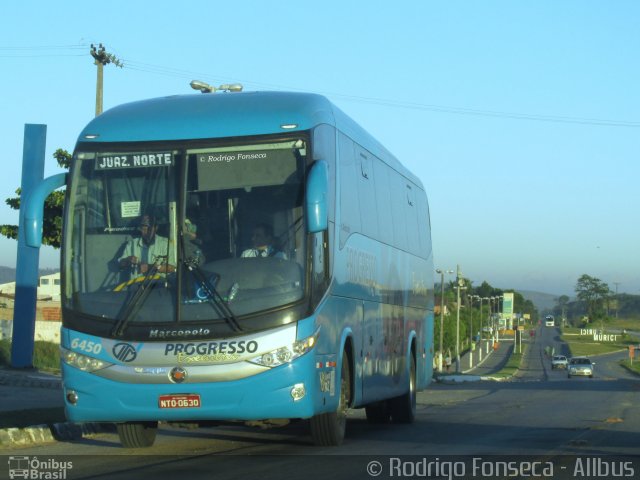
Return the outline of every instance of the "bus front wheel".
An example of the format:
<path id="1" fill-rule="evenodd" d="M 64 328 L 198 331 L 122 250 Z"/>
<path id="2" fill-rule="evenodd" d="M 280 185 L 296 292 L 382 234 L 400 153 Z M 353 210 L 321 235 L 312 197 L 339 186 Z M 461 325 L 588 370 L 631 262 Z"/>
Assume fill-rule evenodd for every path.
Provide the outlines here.
<path id="1" fill-rule="evenodd" d="M 345 354 L 343 354 L 340 383 L 340 395 L 338 407 L 336 411 L 316 415 L 310 419 L 311 435 L 314 443 L 319 446 L 337 446 L 341 444 L 344 438 L 345 433 L 347 412 L 351 396 L 351 370 L 349 361 L 349 357 Z"/>
<path id="2" fill-rule="evenodd" d="M 155 440 L 157 432 L 157 422 L 129 422 L 127 423 L 121 423 L 117 424 L 117 431 L 122 445 L 126 448 L 143 448 L 152 446 Z"/>
<path id="3" fill-rule="evenodd" d="M 410 361 L 409 380 L 408 391 L 402 395 L 391 399 L 389 402 L 391 416 L 394 423 L 413 423 L 416 411 L 416 363 L 415 356 L 411 355 Z"/>

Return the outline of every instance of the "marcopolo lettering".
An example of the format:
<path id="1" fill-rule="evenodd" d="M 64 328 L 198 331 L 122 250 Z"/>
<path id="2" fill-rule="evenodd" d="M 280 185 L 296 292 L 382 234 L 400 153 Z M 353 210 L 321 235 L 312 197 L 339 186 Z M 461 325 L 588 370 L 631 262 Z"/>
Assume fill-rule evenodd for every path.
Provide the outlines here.
<path id="1" fill-rule="evenodd" d="M 161 152 L 159 153 L 144 153 L 113 155 L 104 155 L 96 157 L 96 170 L 131 168 L 150 167 L 160 167 L 173 165 L 173 155 L 169 152 Z"/>
<path id="2" fill-rule="evenodd" d="M 199 329 L 185 329 L 167 330 L 151 329 L 149 333 L 149 338 L 156 338 L 160 339 L 169 338 L 175 338 L 196 336 L 200 336 L 200 337 L 209 335 L 211 333 L 210 329 L 206 328 L 201 328 Z"/>
<path id="3" fill-rule="evenodd" d="M 232 354 L 255 353 L 258 349 L 258 342 L 253 340 L 249 341 L 242 340 L 238 341 L 205 342 L 197 343 L 179 343 L 167 344 L 165 347 L 165 356 L 174 355 L 172 356 L 185 355 L 205 355 L 228 354 Z"/>

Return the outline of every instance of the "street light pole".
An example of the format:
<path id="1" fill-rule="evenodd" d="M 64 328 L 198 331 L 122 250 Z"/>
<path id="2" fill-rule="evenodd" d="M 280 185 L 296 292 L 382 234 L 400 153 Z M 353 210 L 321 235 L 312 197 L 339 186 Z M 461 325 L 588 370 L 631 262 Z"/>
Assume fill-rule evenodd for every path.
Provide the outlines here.
<path id="1" fill-rule="evenodd" d="M 497 341 L 499 341 L 499 333 L 498 333 L 501 326 L 501 324 L 500 319 L 498 315 L 498 311 L 499 297 L 495 295 L 494 300 L 495 312 L 493 316 L 495 324 L 496 324 L 496 331 Z M 506 328 L 506 323 L 505 325 L 505 330 Z"/>
<path id="2" fill-rule="evenodd" d="M 493 315 L 493 302 L 497 301 L 496 300 L 496 297 L 489 297 L 489 317 L 491 320 L 491 334 L 493 342 L 494 343 L 496 343 L 496 336 L 498 332 L 498 325 L 496 325 L 496 319 Z"/>
<path id="3" fill-rule="evenodd" d="M 442 372 L 443 341 L 443 335 L 444 313 L 444 273 L 450 274 L 454 272 L 451 270 L 444 270 L 438 269 L 435 271 L 441 275 L 441 295 L 440 318 L 440 327 L 439 350 L 439 357 L 438 368 L 439 372 Z"/>
<path id="4" fill-rule="evenodd" d="M 473 313 L 473 295 L 471 295 L 467 294 L 468 301 L 469 305 L 469 334 L 470 344 L 473 340 L 473 325 L 472 321 Z"/>
<path id="5" fill-rule="evenodd" d="M 460 371 L 460 290 L 462 285 L 463 279 L 459 264 L 458 266 L 457 264 L 456 279 L 457 300 L 456 307 L 457 312 L 456 317 L 456 372 L 459 373 Z"/>
<path id="6" fill-rule="evenodd" d="M 467 295 L 469 302 L 469 337 L 470 341 L 469 348 L 469 369 L 473 368 L 473 351 L 474 353 L 473 344 L 473 325 L 472 321 L 473 313 L 473 301 L 474 295 Z"/>
<path id="7" fill-rule="evenodd" d="M 496 296 L 496 316 L 498 320 L 499 322 L 502 316 L 501 313 L 501 301 L 504 297 L 503 295 L 500 295 Z M 513 329 L 513 318 L 511 318 L 511 326 Z M 506 318 L 505 321 L 505 327 L 507 326 L 506 323 Z"/>
<path id="8" fill-rule="evenodd" d="M 480 301 L 481 315 L 481 323 L 482 321 L 482 301 L 485 300 L 487 301 L 487 305 L 489 306 L 489 297 L 481 297 Z M 487 325 L 488 328 L 490 333 L 492 333 L 492 331 L 490 328 L 490 320 L 489 322 L 490 316 L 488 316 Z M 487 342 L 486 345 L 486 352 L 488 355 L 489 349 L 489 342 Z"/>
<path id="9" fill-rule="evenodd" d="M 478 300 L 480 309 L 479 313 L 480 317 L 480 322 L 477 351 L 478 349 L 478 361 L 481 362 L 483 354 L 482 349 L 483 332 L 482 313 L 482 298 L 478 295 L 473 295 L 472 298 Z"/>

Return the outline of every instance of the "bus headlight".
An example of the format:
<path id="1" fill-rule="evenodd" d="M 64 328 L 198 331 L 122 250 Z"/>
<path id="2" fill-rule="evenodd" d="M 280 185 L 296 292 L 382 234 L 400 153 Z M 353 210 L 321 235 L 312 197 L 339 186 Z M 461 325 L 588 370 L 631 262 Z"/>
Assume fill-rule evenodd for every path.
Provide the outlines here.
<path id="1" fill-rule="evenodd" d="M 105 368 L 111 365 L 110 363 L 102 361 L 98 359 L 90 357 L 84 355 L 61 347 L 61 356 L 63 362 L 75 368 L 77 368 L 83 371 L 91 372 Z"/>
<path id="2" fill-rule="evenodd" d="M 280 347 L 249 360 L 252 363 L 267 367 L 276 367 L 286 363 L 289 363 L 312 350 L 316 343 L 319 333 L 319 328 L 313 335 L 304 339 L 295 341 L 292 345 Z"/>

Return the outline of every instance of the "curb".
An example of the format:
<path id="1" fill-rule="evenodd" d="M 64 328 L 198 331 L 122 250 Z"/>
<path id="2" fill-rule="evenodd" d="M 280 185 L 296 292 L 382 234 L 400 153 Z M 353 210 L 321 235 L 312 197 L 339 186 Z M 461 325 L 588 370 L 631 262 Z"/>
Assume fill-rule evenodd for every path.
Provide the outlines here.
<path id="1" fill-rule="evenodd" d="M 84 437 L 100 433 L 110 433 L 115 430 L 112 424 L 89 423 L 81 424 L 77 424 L 69 422 L 46 425 L 38 425 L 30 427 L 0 429 L 0 446 L 5 447 L 33 446 L 62 441 L 69 441 L 78 440 Z"/>
<path id="2" fill-rule="evenodd" d="M 60 389 L 62 388 L 62 381 L 59 377 L 48 374 L 43 375 L 36 370 L 27 370 L 23 371 L 2 369 L 0 367 L 0 385 L 6 386 L 25 387 L 37 388 Z"/>
<path id="3" fill-rule="evenodd" d="M 36 445 L 38 444 L 54 442 L 55 440 L 51 431 L 47 425 L 40 425 L 36 426 L 23 428 L 10 428 L 0 430 L 0 446 L 11 446 L 15 447 L 19 446 Z"/>
<path id="4" fill-rule="evenodd" d="M 78 424 L 70 422 L 37 425 L 21 428 L 10 428 L 0 429 L 0 447 L 11 447 L 32 446 L 60 441 L 74 441 L 93 434 L 115 431 L 112 424 L 90 423 Z M 23 370 L 15 370 L 0 368 L 0 386 L 28 388 L 62 389 L 62 383 L 59 377 L 48 374 L 42 374 L 35 369 Z"/>
<path id="5" fill-rule="evenodd" d="M 462 374 L 458 375 L 453 375 L 442 377 L 434 377 L 434 379 L 437 383 L 450 384 L 454 384 L 467 382 L 488 381 L 500 381 L 498 382 L 506 381 L 511 379 L 511 377 L 500 377 L 489 375 L 469 375 Z"/>

